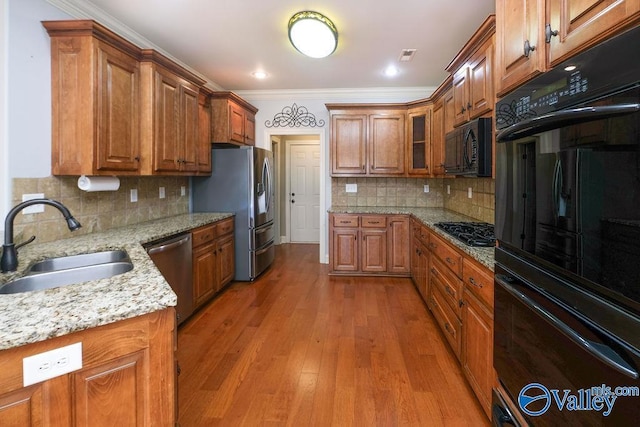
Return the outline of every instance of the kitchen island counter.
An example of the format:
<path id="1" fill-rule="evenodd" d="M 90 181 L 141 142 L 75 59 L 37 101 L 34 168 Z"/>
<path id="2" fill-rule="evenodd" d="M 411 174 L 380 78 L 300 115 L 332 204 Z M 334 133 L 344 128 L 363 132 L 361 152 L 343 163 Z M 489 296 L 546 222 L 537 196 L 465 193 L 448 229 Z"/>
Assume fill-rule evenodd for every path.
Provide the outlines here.
<path id="1" fill-rule="evenodd" d="M 364 214 L 405 215 L 410 215 L 417 219 L 437 234 L 474 259 L 492 271 L 494 270 L 495 248 L 475 247 L 469 246 L 434 226 L 436 222 L 459 222 L 464 221 L 479 222 L 481 221 L 443 208 L 394 207 L 359 206 L 355 207 L 332 206 L 329 213 Z"/>
<path id="2" fill-rule="evenodd" d="M 39 244 L 34 243 L 21 248 L 18 256 L 19 264 L 16 272 L 0 274 L 0 285 L 24 275 L 31 264 L 47 258 L 118 249 L 126 250 L 134 266 L 131 271 L 105 279 L 85 282 L 46 290 L 0 295 L 0 350 L 16 347 L 146 314 L 176 305 L 177 297 L 144 250 L 143 244 L 184 232 L 232 216 L 230 213 L 197 213 L 173 216 L 106 231 Z"/>

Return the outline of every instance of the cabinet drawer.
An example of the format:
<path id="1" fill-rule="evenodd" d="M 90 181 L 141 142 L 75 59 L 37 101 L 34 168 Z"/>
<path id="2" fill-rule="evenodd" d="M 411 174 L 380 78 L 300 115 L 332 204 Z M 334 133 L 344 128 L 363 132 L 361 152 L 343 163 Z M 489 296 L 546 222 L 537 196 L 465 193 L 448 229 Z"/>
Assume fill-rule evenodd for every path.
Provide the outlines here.
<path id="1" fill-rule="evenodd" d="M 387 228 L 387 216 L 370 215 L 366 215 L 362 217 L 362 222 L 361 226 L 364 228 Z"/>
<path id="2" fill-rule="evenodd" d="M 230 233 L 234 230 L 234 218 L 229 218 L 220 221 L 216 223 L 216 235 L 219 236 Z"/>
<path id="3" fill-rule="evenodd" d="M 342 214 L 333 214 L 333 227 L 348 227 L 352 228 L 354 227 L 358 227 L 358 215 Z"/>
<path id="4" fill-rule="evenodd" d="M 461 339 L 461 322 L 452 311 L 448 304 L 444 301 L 445 298 L 437 287 L 430 287 L 430 293 L 429 304 L 435 319 L 442 330 L 445 337 L 451 346 L 457 358 L 460 359 Z"/>
<path id="5" fill-rule="evenodd" d="M 471 261 L 465 259 L 463 262 L 463 279 L 466 284 L 468 289 L 472 293 L 488 307 L 492 310 L 493 309 L 494 295 L 494 278 L 491 271 L 477 265 Z"/>
<path id="6" fill-rule="evenodd" d="M 429 271 L 430 283 L 432 287 L 438 287 L 445 301 L 456 315 L 459 319 L 461 316 L 461 306 L 460 302 L 462 299 L 462 281 L 455 276 L 440 260 L 435 257 L 431 257 L 430 267 Z"/>
<path id="7" fill-rule="evenodd" d="M 192 247 L 194 248 L 207 243 L 213 241 L 216 236 L 216 224 L 214 223 L 196 229 L 192 231 Z"/>
<path id="8" fill-rule="evenodd" d="M 444 263 L 460 278 L 462 278 L 462 259 L 461 255 L 442 239 L 435 234 L 431 233 L 429 240 L 429 248 L 432 252 L 435 255 Z"/>

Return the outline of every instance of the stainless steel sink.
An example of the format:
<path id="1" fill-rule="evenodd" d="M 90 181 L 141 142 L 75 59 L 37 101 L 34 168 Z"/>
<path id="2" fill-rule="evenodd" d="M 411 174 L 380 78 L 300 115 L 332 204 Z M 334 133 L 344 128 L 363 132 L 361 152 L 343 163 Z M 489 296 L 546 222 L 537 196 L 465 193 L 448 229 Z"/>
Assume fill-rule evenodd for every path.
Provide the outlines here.
<path id="1" fill-rule="evenodd" d="M 0 294 L 9 294 L 48 289 L 93 280 L 97 280 L 112 277 L 133 270 L 133 264 L 125 251 L 108 251 L 72 256 L 46 259 L 33 265 L 27 275 L 7 283 L 0 287 Z"/>
<path id="2" fill-rule="evenodd" d="M 101 264 L 125 261 L 130 261 L 129 257 L 126 251 L 122 250 L 111 250 L 77 255 L 49 258 L 33 264 L 28 270 L 28 274 L 35 273 L 63 270 L 94 265 Z"/>

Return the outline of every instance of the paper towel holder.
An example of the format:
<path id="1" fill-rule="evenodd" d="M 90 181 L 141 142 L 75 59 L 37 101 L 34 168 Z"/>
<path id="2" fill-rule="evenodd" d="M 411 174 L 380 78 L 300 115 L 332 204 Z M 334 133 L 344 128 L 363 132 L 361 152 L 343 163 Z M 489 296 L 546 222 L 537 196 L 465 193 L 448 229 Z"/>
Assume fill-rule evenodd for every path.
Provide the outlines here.
<path id="1" fill-rule="evenodd" d="M 118 177 L 114 176 L 91 176 L 81 175 L 78 179 L 78 188 L 82 190 L 87 192 L 106 191 L 117 191 L 120 186 L 120 181 Z"/>

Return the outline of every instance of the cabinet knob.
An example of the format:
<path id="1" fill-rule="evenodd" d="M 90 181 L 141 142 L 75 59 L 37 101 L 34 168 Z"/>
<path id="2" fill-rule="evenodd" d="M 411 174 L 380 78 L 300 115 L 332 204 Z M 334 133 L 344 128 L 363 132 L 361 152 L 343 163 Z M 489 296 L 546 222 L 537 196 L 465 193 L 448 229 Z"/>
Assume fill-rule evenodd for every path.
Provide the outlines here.
<path id="1" fill-rule="evenodd" d="M 536 48 L 535 46 L 530 44 L 529 40 L 525 40 L 524 45 L 524 56 L 528 58 L 529 57 L 531 52 L 536 50 Z"/>
<path id="2" fill-rule="evenodd" d="M 470 110 L 471 110 L 472 106 L 470 102 L 468 102 L 467 105 L 467 109 Z"/>
<path id="3" fill-rule="evenodd" d="M 134 160 L 139 161 L 141 160 L 140 156 L 136 156 L 135 158 L 134 156 Z"/>
<path id="4" fill-rule="evenodd" d="M 552 30 L 550 24 L 546 24 L 545 29 L 545 42 L 550 44 L 552 36 L 553 37 L 558 36 L 558 34 L 559 34 L 557 30 Z"/>
<path id="5" fill-rule="evenodd" d="M 465 107 L 462 107 L 461 109 L 461 113 L 464 113 L 466 111 Z"/>

